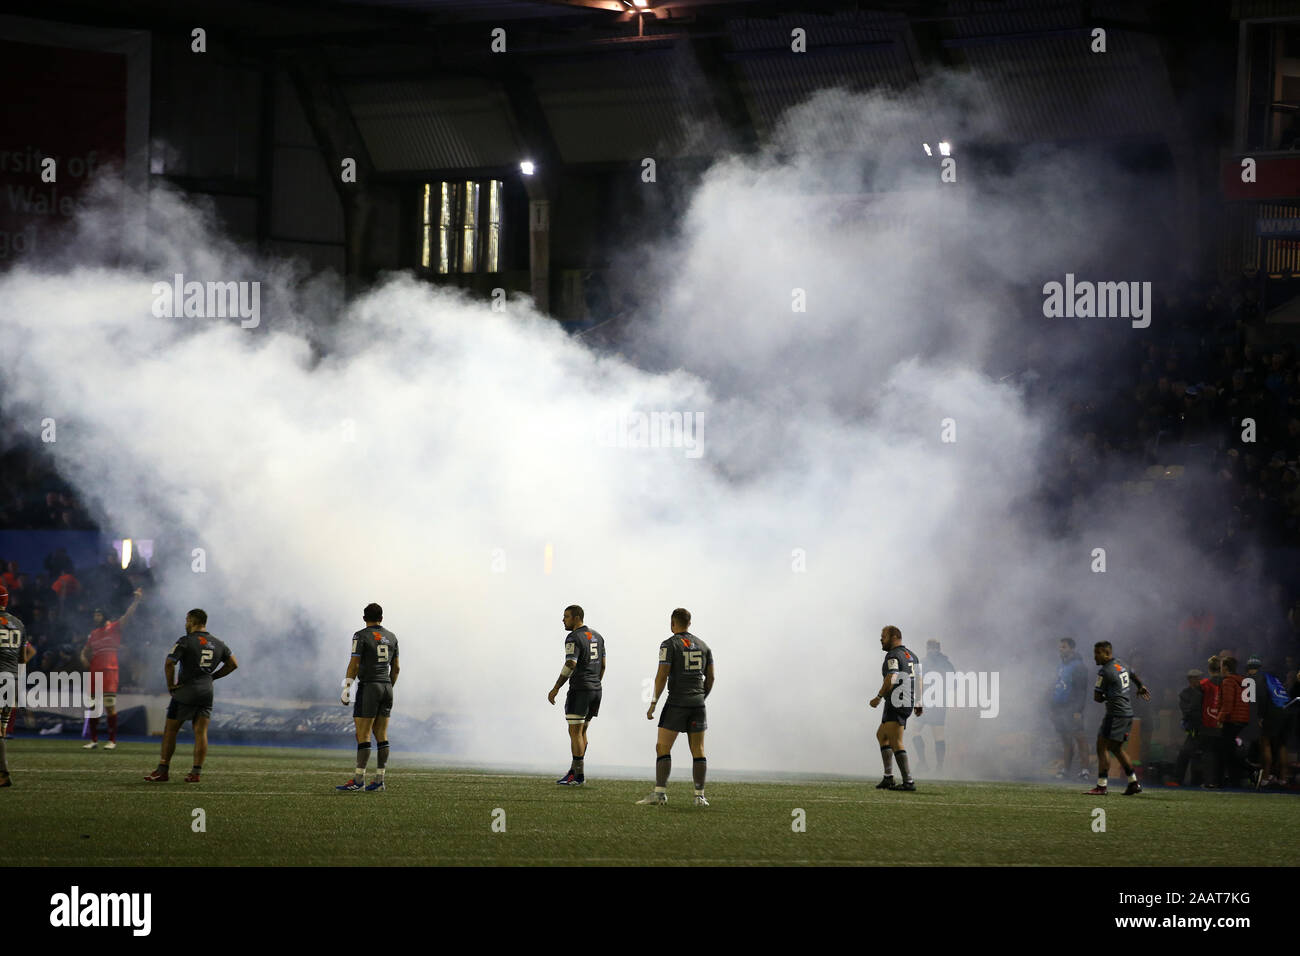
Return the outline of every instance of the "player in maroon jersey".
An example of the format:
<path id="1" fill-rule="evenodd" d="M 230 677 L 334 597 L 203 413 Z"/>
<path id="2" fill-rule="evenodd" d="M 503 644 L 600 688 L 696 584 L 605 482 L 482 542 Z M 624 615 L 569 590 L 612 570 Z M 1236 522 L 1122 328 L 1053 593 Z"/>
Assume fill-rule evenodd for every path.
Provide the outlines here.
<path id="1" fill-rule="evenodd" d="M 95 626 L 81 652 L 81 663 L 93 674 L 101 675 L 103 700 L 109 735 L 105 750 L 116 749 L 117 718 L 116 699 L 119 683 L 119 675 L 117 651 L 122 641 L 122 627 L 133 615 L 142 597 L 143 591 L 137 587 L 132 603 L 121 617 L 115 621 L 108 620 L 102 610 L 96 609 L 94 613 Z M 95 749 L 98 744 L 98 717 L 88 717 L 91 742 L 84 745 L 84 749 Z"/>

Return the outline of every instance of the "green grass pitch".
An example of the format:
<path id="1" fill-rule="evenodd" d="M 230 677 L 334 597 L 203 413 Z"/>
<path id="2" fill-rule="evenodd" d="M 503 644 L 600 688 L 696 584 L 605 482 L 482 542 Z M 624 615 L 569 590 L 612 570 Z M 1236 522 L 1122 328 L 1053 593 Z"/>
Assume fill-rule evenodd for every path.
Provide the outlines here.
<path id="1" fill-rule="evenodd" d="M 692 807 L 688 760 L 678 760 L 666 808 L 633 805 L 651 789 L 647 780 L 594 778 L 584 789 L 558 788 L 552 775 L 454 769 L 395 755 L 386 794 L 336 793 L 333 787 L 348 777 L 349 752 L 214 746 L 202 784 L 183 783 L 191 751 L 182 740 L 171 782 L 155 786 L 141 779 L 156 763 L 157 744 L 124 742 L 114 753 L 82 751 L 76 742 L 17 741 L 8 749 L 16 786 L 0 791 L 0 856 L 9 866 L 234 865 L 645 865 L 1204 865 L 1205 849 L 1231 836 L 1231 860 L 1271 860 L 1277 835 L 1294 822 L 1297 803 L 1290 795 L 1151 789 L 1136 798 L 1083 796 L 1081 785 L 965 783 L 919 780 L 917 793 L 877 792 L 874 780 L 816 779 L 757 782 L 722 773 L 708 785 L 710 808 Z M 1106 809 L 1106 832 L 1093 831 L 1095 807 Z M 194 809 L 205 810 L 206 832 L 193 831 Z M 505 832 L 492 829 L 497 809 L 504 810 Z M 796 809 L 804 810 L 806 831 L 795 833 Z"/>

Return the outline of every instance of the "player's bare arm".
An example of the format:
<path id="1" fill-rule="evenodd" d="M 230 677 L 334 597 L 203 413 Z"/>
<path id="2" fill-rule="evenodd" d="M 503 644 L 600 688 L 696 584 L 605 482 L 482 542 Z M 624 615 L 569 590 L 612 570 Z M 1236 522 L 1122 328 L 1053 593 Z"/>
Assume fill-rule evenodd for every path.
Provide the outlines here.
<path id="1" fill-rule="evenodd" d="M 354 654 L 350 659 L 345 676 L 344 687 L 341 696 L 342 703 L 346 704 L 349 702 L 348 698 L 351 686 L 355 681 L 359 668 L 360 656 Z"/>
<path id="2" fill-rule="evenodd" d="M 707 698 L 711 690 L 714 683 L 715 677 L 714 665 L 710 663 L 707 668 L 703 688 L 704 697 Z"/>
<path id="3" fill-rule="evenodd" d="M 165 662 L 165 673 L 166 685 L 170 693 L 175 691 L 178 686 L 175 679 L 176 662 L 168 658 Z"/>
<path id="4" fill-rule="evenodd" d="M 872 708 L 876 708 L 882 700 L 886 698 L 892 689 L 894 682 L 892 673 L 885 676 L 880 689 L 875 697 L 871 700 L 870 705 Z"/>
<path id="5" fill-rule="evenodd" d="M 211 676 L 214 681 L 222 678 L 228 675 L 238 668 L 238 664 L 235 657 L 232 653 Z"/>
<path id="6" fill-rule="evenodd" d="M 1138 695 L 1144 700 L 1151 700 L 1150 691 L 1141 680 L 1136 673 L 1130 672 L 1133 681 L 1137 689 Z"/>
<path id="7" fill-rule="evenodd" d="M 553 706 L 559 690 L 569 679 L 576 667 L 576 661 L 566 660 L 561 672 L 554 686 L 548 695 L 548 700 Z"/>
<path id="8" fill-rule="evenodd" d="M 24 644 L 22 663 L 24 664 L 28 663 L 35 655 L 36 651 L 34 646 L 30 643 Z"/>
<path id="9" fill-rule="evenodd" d="M 394 659 L 390 664 L 390 686 L 395 687 L 400 669 L 398 662 Z"/>
<path id="10" fill-rule="evenodd" d="M 656 674 L 653 691 L 653 698 L 647 713 L 647 719 L 653 720 L 657 704 L 663 693 L 671 667 L 671 662 L 664 661 L 660 663 Z"/>
<path id="11" fill-rule="evenodd" d="M 89 646 L 89 642 L 87 642 L 80 651 L 80 661 L 84 669 L 88 670 L 90 665 Z"/>
<path id="12" fill-rule="evenodd" d="M 118 624 L 125 624 L 134 614 L 140 602 L 144 591 L 140 588 L 136 588 L 134 592 L 134 599 L 128 608 L 118 620 Z"/>

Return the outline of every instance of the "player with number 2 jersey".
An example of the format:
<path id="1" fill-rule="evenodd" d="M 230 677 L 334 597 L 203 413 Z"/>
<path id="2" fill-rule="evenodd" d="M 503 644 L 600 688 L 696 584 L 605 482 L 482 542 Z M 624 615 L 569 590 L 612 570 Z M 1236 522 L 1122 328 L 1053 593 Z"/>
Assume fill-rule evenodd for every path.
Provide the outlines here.
<path id="1" fill-rule="evenodd" d="M 155 771 L 144 778 L 149 782 L 168 782 L 169 766 L 180 727 L 187 721 L 192 721 L 195 735 L 195 751 L 193 768 L 184 781 L 198 784 L 207 749 L 207 729 L 214 701 L 213 682 L 236 670 L 238 664 L 229 647 L 206 630 L 207 614 L 197 607 L 188 612 L 186 618 L 186 634 L 176 642 L 165 661 L 165 675 L 171 698 L 166 714 L 160 761 Z"/>

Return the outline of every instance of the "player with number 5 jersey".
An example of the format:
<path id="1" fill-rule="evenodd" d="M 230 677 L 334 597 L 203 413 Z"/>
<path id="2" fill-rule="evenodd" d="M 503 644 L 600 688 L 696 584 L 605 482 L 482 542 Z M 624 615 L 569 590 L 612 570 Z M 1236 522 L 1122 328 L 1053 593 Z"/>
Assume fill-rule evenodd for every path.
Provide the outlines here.
<path id="1" fill-rule="evenodd" d="M 179 639 L 165 659 L 165 678 L 172 698 L 167 709 L 159 764 L 155 771 L 145 777 L 147 782 L 168 782 L 169 766 L 180 727 L 187 721 L 192 721 L 195 735 L 194 761 L 191 772 L 184 778 L 187 783 L 200 783 L 200 774 L 207 750 L 207 730 L 214 702 L 213 683 L 237 669 L 238 664 L 229 647 L 206 630 L 207 616 L 205 611 L 195 608 L 186 614 L 186 635 Z"/>
<path id="2" fill-rule="evenodd" d="M 389 748 L 387 726 L 393 704 L 393 691 L 399 672 L 397 636 L 382 626 L 383 608 L 375 602 L 363 608 L 364 627 L 353 634 L 350 658 L 341 699 L 347 705 L 351 691 L 357 748 L 354 777 L 335 789 L 342 792 L 381 792 L 385 790 L 385 777 Z M 371 749 L 372 733 L 377 745 L 377 770 L 375 780 L 366 786 L 365 775 Z"/>
<path id="3" fill-rule="evenodd" d="M 565 662 L 560 674 L 548 695 L 549 704 L 554 705 L 559 689 L 567 682 L 570 688 L 565 701 L 565 712 L 571 748 L 571 764 L 569 770 L 556 783 L 565 786 L 583 786 L 585 782 L 585 756 L 588 745 L 588 730 L 590 723 L 599 713 L 602 694 L 602 681 L 606 668 L 605 640 L 598 632 L 585 625 L 585 613 L 581 606 L 571 605 L 564 609 L 562 623 L 566 631 L 565 644 Z"/>

